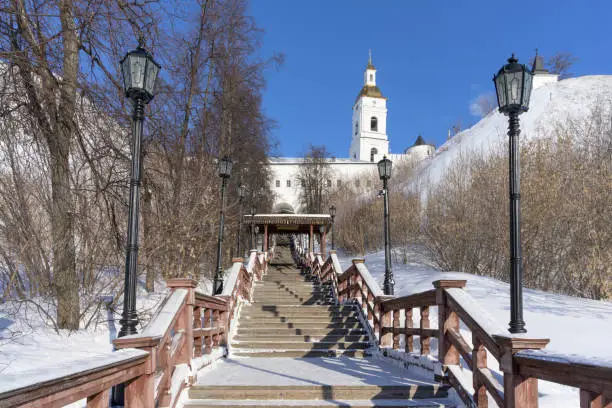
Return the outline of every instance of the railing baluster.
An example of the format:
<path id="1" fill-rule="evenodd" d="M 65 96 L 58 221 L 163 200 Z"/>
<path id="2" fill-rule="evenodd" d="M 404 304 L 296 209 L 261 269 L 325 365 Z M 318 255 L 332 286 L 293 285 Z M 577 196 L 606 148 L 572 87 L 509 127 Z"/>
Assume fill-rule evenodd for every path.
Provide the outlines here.
<path id="1" fill-rule="evenodd" d="M 400 319 L 400 311 L 399 309 L 395 309 L 394 311 L 393 309 L 393 349 L 395 350 L 399 349 L 400 333 L 399 327 Z"/>
<path id="2" fill-rule="evenodd" d="M 373 320 L 372 303 L 374 299 L 374 297 L 371 291 L 368 290 L 367 299 L 367 315 L 368 321 L 369 321 Z"/>
<path id="3" fill-rule="evenodd" d="M 429 310 L 429 306 L 424 306 L 420 308 L 420 329 L 429 329 L 430 327 Z M 430 336 L 421 330 L 420 336 L 421 348 L 421 355 L 430 355 Z"/>
<path id="4" fill-rule="evenodd" d="M 472 333 L 472 341 L 473 345 L 472 358 L 472 368 L 474 393 L 473 398 L 478 408 L 488 408 L 488 400 L 486 387 L 484 383 L 480 380 L 479 369 L 487 367 L 487 352 L 484 346 L 475 333 Z"/>
<path id="5" fill-rule="evenodd" d="M 199 333 L 199 334 L 195 336 L 194 341 L 194 356 L 197 357 L 202 356 L 203 337 L 201 332 L 202 324 L 201 307 L 195 306 L 193 314 L 193 326 L 195 331 Z"/>
<path id="6" fill-rule="evenodd" d="M 204 314 L 204 327 L 207 328 L 212 328 L 212 310 L 208 308 L 206 308 Z M 208 354 L 212 352 L 212 334 L 213 333 L 209 332 L 204 337 L 205 343 L 205 347 L 204 351 L 207 355 Z"/>
<path id="7" fill-rule="evenodd" d="M 409 334 L 407 330 L 413 328 L 413 311 L 410 307 L 405 309 L 405 326 L 404 324 L 405 330 L 405 352 L 409 353 L 413 352 L 413 335 Z"/>

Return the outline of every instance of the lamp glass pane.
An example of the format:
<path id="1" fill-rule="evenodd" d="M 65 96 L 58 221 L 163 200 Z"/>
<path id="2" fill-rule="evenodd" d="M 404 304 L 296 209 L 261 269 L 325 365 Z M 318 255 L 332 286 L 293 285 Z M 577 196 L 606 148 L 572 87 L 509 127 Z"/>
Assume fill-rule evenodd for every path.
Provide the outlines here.
<path id="1" fill-rule="evenodd" d="M 386 161 L 386 171 L 385 169 L 386 176 L 387 178 L 391 178 L 392 170 L 392 161 L 388 159 Z"/>
<path id="2" fill-rule="evenodd" d="M 507 99 L 505 81 L 505 77 L 503 73 L 504 72 L 502 72 L 495 77 L 495 83 L 498 100 L 498 101 L 499 108 L 504 108 L 507 104 Z"/>
<path id="3" fill-rule="evenodd" d="M 530 97 L 532 89 L 533 74 L 531 72 L 527 71 L 526 71 L 524 75 L 524 92 L 523 99 L 522 103 L 523 107 L 527 109 L 529 106 L 530 101 Z"/>
<path id="4" fill-rule="evenodd" d="M 156 79 L 158 75 L 159 71 L 159 67 L 156 63 L 149 59 L 147 62 L 147 66 L 145 82 L 145 89 L 150 95 L 154 95 Z"/>
<path id="5" fill-rule="evenodd" d="M 133 53 L 128 56 L 128 60 L 130 61 L 130 74 L 131 82 L 130 86 L 133 88 L 142 89 L 144 88 L 144 79 L 146 63 L 146 57 L 144 53 Z"/>
<path id="6" fill-rule="evenodd" d="M 522 93 L 522 85 L 523 87 L 522 78 L 522 71 L 518 71 L 520 72 L 507 73 L 508 85 L 509 89 L 508 90 L 509 105 L 520 105 L 521 101 Z"/>
<path id="7" fill-rule="evenodd" d="M 124 91 L 127 92 L 131 86 L 131 80 L 130 59 L 128 55 L 121 63 L 121 68 L 123 80 Z"/>
<path id="8" fill-rule="evenodd" d="M 385 177 L 385 165 L 383 160 L 382 160 L 380 161 L 379 161 L 377 165 L 378 165 L 378 170 L 380 179 Z"/>

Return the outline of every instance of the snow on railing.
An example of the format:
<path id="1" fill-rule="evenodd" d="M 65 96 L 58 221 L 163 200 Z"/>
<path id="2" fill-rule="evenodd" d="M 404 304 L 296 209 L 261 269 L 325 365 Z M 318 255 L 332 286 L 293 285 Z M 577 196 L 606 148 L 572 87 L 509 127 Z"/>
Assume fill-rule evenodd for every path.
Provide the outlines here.
<path id="1" fill-rule="evenodd" d="M 116 352 L 97 354 L 90 357 L 56 364 L 52 370 L 41 370 L 39 366 L 18 376 L 5 378 L 0 386 L 0 407 L 4 408 L 25 406 L 30 407 L 59 407 L 87 398 L 87 408 L 108 407 L 110 387 L 125 382 L 130 382 L 125 392 L 128 397 L 134 394 L 135 389 L 141 385 L 140 381 L 147 369 L 146 363 L 149 353 L 139 350 L 129 349 Z"/>
<path id="2" fill-rule="evenodd" d="M 438 338 L 438 363 L 444 370 L 439 379 L 452 385 L 467 406 L 488 407 L 489 396 L 501 407 L 538 407 L 538 379 L 580 388 L 580 408 L 612 407 L 612 366 L 605 362 L 578 360 L 542 351 L 549 339 L 531 339 L 521 335 L 508 335 L 503 327 L 464 290 L 466 280 L 438 280 L 433 282 L 434 289 L 404 297 L 385 296 L 367 269 L 363 260 L 355 259 L 346 271 L 342 272 L 334 250 L 325 262 L 298 247 L 295 252 L 299 255 L 298 263 L 305 267 L 322 282 L 330 285 L 338 302 L 354 302 L 359 307 L 379 342 L 379 346 L 385 355 L 397 355 L 402 336 L 405 356 L 416 356 L 414 342 L 417 335 L 420 343 L 419 356 L 431 359 L 430 338 Z M 491 354 L 500 364 L 503 374 L 502 384 L 487 366 L 487 353 Z M 438 328 L 430 328 L 430 307 L 437 307 Z M 461 321 L 471 332 L 471 345 L 463 336 L 460 330 Z M 413 315 L 416 308 L 419 318 L 418 327 L 414 327 Z M 465 362 L 466 370 L 461 365 L 461 359 Z"/>
<path id="3" fill-rule="evenodd" d="M 198 282 L 187 278 L 169 279 L 167 285 L 171 291 L 142 333 L 117 338 L 113 342 L 116 352 L 106 355 L 71 362 L 70 367 L 62 366 L 51 367 L 49 371 L 13 382 L 0 383 L 0 407 L 31 406 L 60 407 L 87 397 L 87 408 L 107 408 L 110 388 L 120 383 L 126 383 L 124 396 L 126 406 L 148 408 L 174 406 L 182 390 L 195 382 L 198 369 L 225 355 L 229 339 L 231 321 L 242 303 L 251 300 L 254 279 L 260 279 L 267 269 L 268 254 L 251 251 L 247 270 L 241 258 L 235 258 L 222 295 L 207 295 L 196 290 Z M 202 359 L 203 355 L 208 355 L 209 359 Z"/>

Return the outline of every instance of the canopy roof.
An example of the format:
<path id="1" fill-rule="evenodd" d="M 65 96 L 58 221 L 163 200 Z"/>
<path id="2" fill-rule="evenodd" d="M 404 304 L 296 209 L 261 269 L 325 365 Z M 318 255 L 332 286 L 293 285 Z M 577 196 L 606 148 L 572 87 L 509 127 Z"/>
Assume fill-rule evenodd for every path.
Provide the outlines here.
<path id="1" fill-rule="evenodd" d="M 325 231 L 329 231 L 332 221 L 330 214 L 255 214 L 254 216 L 250 215 L 244 215 L 243 218 L 244 223 L 250 225 L 255 225 L 259 227 L 259 232 L 263 234 L 264 226 L 268 225 L 268 234 L 281 233 L 310 233 L 310 226 L 313 225 L 313 230 L 315 234 L 319 233 L 319 226 L 325 226 Z"/>

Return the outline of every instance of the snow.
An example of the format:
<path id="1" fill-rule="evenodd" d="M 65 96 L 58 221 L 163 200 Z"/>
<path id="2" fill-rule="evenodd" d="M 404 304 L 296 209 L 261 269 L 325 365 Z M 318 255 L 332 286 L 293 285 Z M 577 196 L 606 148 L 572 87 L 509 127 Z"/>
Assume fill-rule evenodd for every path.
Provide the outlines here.
<path id="1" fill-rule="evenodd" d="M 612 349 L 609 345 L 609 340 L 612 336 L 612 302 L 590 300 L 525 288 L 523 292 L 524 318 L 528 332 L 526 337 L 551 339 L 548 345 L 542 352 L 528 351 L 520 352 L 547 358 L 563 358 L 576 362 L 602 364 L 608 366 L 612 364 Z M 429 265 L 425 249 L 415 245 L 408 251 L 408 264 L 393 263 L 396 296 L 404 296 L 432 289 L 432 282 L 441 279 L 459 279 L 466 280 L 465 295 L 459 295 L 460 289 L 451 289 L 451 292 L 467 310 L 471 314 L 477 314 L 479 323 L 491 334 L 498 334 L 510 335 L 504 327 L 510 318 L 510 309 L 509 284 L 492 278 L 472 275 L 459 272 L 442 272 Z M 557 407 L 561 408 L 579 406 L 578 389 L 539 380 L 540 407 L 547 408 Z M 365 262 L 372 276 L 380 284 L 384 279 L 384 251 L 367 254 Z M 352 256 L 337 252 L 343 271 L 350 267 Z M 497 361 L 488 352 L 488 367 L 493 371 L 499 373 Z M 462 324 L 461 332 L 466 341 L 471 345 L 471 337 L 466 327 Z M 430 313 L 431 327 L 437 327 L 437 314 L 432 309 Z M 437 342 L 431 339 L 431 350 L 434 356 L 437 352 Z M 418 324 L 418 314 L 413 320 Z M 417 350 L 418 340 L 414 345 Z"/>
<path id="2" fill-rule="evenodd" d="M 317 385 L 390 385 L 435 384 L 430 374 L 409 373 L 384 359 L 372 358 L 365 359 L 348 357 L 296 358 L 279 357 L 273 358 L 261 358 L 235 357 L 217 361 L 205 370 L 200 371 L 196 385 L 225 385 L 294 386 Z"/>
<path id="3" fill-rule="evenodd" d="M 17 375 L 2 376 L 2 381 L 0 384 L 0 393 L 6 392 L 12 390 L 26 387 L 45 382 L 51 381 L 60 377 L 76 375 L 80 373 L 100 367 L 131 360 L 137 358 L 148 355 L 146 351 L 134 349 L 125 349 L 114 352 L 96 353 L 91 353 L 76 360 L 59 362 L 53 365 L 53 370 L 42 370 L 37 365 L 22 371 Z"/>
<path id="4" fill-rule="evenodd" d="M 550 136 L 556 125 L 571 119 L 578 119 L 587 117 L 594 107 L 601 104 L 609 110 L 612 92 L 612 76 L 597 75 L 566 79 L 558 82 L 545 84 L 532 92 L 529 111 L 520 116 L 521 126 L 520 141 L 528 140 Z M 439 147 L 434 157 L 423 162 L 417 170 L 416 176 L 424 190 L 429 186 L 440 181 L 447 169 L 452 165 L 455 160 L 472 152 L 481 152 L 485 154 L 500 149 L 507 149 L 507 131 L 508 121 L 507 117 L 495 110 L 472 127 L 458 134 Z"/>

